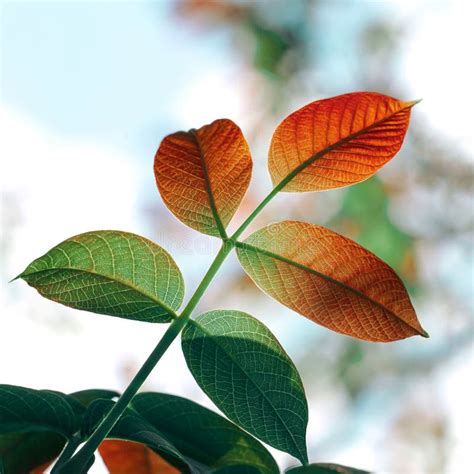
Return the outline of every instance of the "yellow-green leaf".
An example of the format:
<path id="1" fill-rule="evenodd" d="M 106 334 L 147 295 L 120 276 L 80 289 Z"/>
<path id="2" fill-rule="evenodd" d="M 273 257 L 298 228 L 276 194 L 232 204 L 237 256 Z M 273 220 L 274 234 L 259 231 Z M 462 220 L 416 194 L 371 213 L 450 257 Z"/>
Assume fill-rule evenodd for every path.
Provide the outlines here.
<path id="1" fill-rule="evenodd" d="M 96 231 L 78 235 L 64 241 L 30 264 L 23 273 L 19 276 L 46 298 L 73 308 L 129 319 L 151 322 L 169 322 L 181 304 L 184 296 L 184 285 L 181 273 L 171 256 L 162 248 L 149 240 L 134 234 L 118 231 Z"/>

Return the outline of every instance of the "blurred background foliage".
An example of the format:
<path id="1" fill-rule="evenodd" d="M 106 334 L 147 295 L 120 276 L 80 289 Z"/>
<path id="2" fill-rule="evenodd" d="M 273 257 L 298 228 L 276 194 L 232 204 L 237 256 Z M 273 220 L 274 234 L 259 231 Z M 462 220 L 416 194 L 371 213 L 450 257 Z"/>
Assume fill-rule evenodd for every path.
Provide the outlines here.
<path id="1" fill-rule="evenodd" d="M 297 316 L 260 293 L 234 260 L 228 265 L 222 279 L 210 289 L 200 308 L 232 308 L 244 310 L 264 320 L 279 338 L 300 369 L 310 403 L 309 450 L 313 461 L 332 461 L 387 473 L 467 473 L 467 445 L 471 436 L 466 407 L 472 403 L 466 384 L 473 367 L 473 277 L 472 266 L 474 174 L 470 152 L 448 133 L 440 133 L 423 112 L 424 101 L 413 110 L 412 124 L 401 152 L 380 174 L 356 186 L 322 193 L 280 195 L 255 222 L 252 228 L 287 218 L 322 224 L 359 242 L 395 268 L 408 287 L 423 326 L 431 333 L 431 339 L 416 338 L 388 345 L 371 344 L 336 335 Z M 230 117 L 243 126 L 254 156 L 254 181 L 232 226 L 241 220 L 271 188 L 266 168 L 266 154 L 273 129 L 290 112 L 312 100 L 351 91 L 371 90 L 408 100 L 419 98 L 410 95 L 419 92 L 403 59 L 415 41 L 410 33 L 422 16 L 442 2 L 419 2 L 405 13 L 400 5 L 393 14 L 393 2 L 326 0 L 272 0 L 250 1 L 226 0 L 179 0 L 151 3 L 157 16 L 157 40 L 167 37 L 169 53 L 185 51 L 211 71 L 204 79 L 193 75 L 192 67 L 182 70 L 160 57 L 146 59 L 160 65 L 154 79 L 165 73 L 175 75 L 176 84 L 169 88 L 171 98 L 184 94 L 181 117 L 155 111 L 154 120 L 136 126 L 144 134 L 143 143 L 130 151 L 149 163 L 162 135 L 187 126 L 200 127 L 203 123 L 188 123 L 195 117 L 199 117 L 209 97 L 199 98 L 205 92 L 233 106 Z M 187 278 L 188 293 L 199 280 L 218 243 L 195 234 L 173 219 L 152 188 L 152 177 L 148 177 L 137 204 L 142 231 L 174 253 Z M 206 403 L 202 394 L 183 369 L 178 347 L 164 363 L 173 366 L 170 370 L 160 366 L 149 382 L 147 389 L 170 390 Z M 12 269 L 10 251 L 20 217 L 14 191 L 3 192 L 2 253 Z M 124 353 L 120 342 L 109 350 L 119 366 L 115 389 L 124 386 L 144 359 L 131 343 Z M 65 309 L 59 316 L 32 314 L 64 334 L 83 324 L 81 316 L 71 319 Z M 222 67 L 228 86 L 219 96 L 219 80 L 212 75 Z M 150 99 L 150 116 L 159 103 L 167 89 Z M 283 466 L 295 464 L 288 456 L 278 455 Z M 185 31 L 184 37 L 163 32 L 163 24 L 173 32 Z M 186 92 L 183 84 L 197 82 L 196 88 Z M 97 331 L 106 331 L 107 320 Z M 13 292 L 6 300 L 19 296 Z M 21 380 L 27 385 L 27 373 Z"/>
<path id="2" fill-rule="evenodd" d="M 284 208 L 290 204 L 282 199 L 269 211 L 274 219 L 282 215 L 322 223 L 365 246 L 397 270 L 417 301 L 455 301 L 458 295 L 432 274 L 427 282 L 423 275 L 432 265 L 423 254 L 423 248 L 428 247 L 436 253 L 447 239 L 459 242 L 465 255 L 470 255 L 473 229 L 472 210 L 473 164 L 452 143 L 447 144 L 419 120 L 415 109 L 412 128 L 396 166 L 356 186 L 333 192 L 337 196 L 329 198 L 337 201 L 328 212 L 321 195 L 303 196 L 293 201 L 294 208 L 289 211 Z M 412 347 L 410 352 L 344 339 L 335 344 L 331 337 L 319 332 L 305 340 L 306 350 L 302 349 L 299 362 L 308 391 L 316 400 L 321 380 L 329 380 L 338 397 L 346 398 L 349 406 L 346 418 L 329 432 L 327 439 L 313 440 L 313 453 L 328 453 L 338 449 L 338 443 L 351 432 L 378 386 L 386 384 L 400 409 L 386 429 L 387 440 L 382 468 L 390 472 L 446 472 L 451 440 L 448 420 L 441 405 L 421 406 L 409 400 L 413 381 L 430 385 L 429 379 L 436 368 L 472 345 L 471 301 L 458 301 L 456 315 L 459 320 L 459 331 L 454 331 L 437 348 Z M 324 73 L 318 81 L 318 71 L 325 69 L 327 41 L 322 23 L 315 26 L 315 19 L 331 10 L 342 16 L 339 23 L 344 24 L 344 8 L 353 8 L 353 2 L 324 2 L 305 0 L 257 2 L 182 0 L 175 9 L 181 21 L 200 26 L 202 35 L 216 28 L 224 28 L 232 40 L 233 53 L 241 57 L 241 62 L 254 71 L 258 89 L 268 91 L 267 105 L 257 120 L 257 125 L 265 126 L 269 116 L 278 118 L 294 109 L 295 99 L 304 104 L 306 98 L 331 96 L 340 92 L 337 81 L 327 80 Z M 409 98 L 398 78 L 397 59 L 406 26 L 394 23 L 387 17 L 366 20 L 356 31 L 340 33 L 357 54 L 348 90 L 376 90 L 396 97 Z M 239 274 L 235 277 L 235 286 L 259 299 L 248 278 Z M 423 311 L 428 326 L 444 324 Z M 426 195 L 432 196 L 439 205 L 426 205 Z M 460 208 L 453 209 L 453 202 L 460 203 Z M 232 295 L 235 290 L 231 286 L 226 293 Z M 253 107 L 251 93 L 247 105 Z M 472 273 L 466 275 L 472 286 Z"/>

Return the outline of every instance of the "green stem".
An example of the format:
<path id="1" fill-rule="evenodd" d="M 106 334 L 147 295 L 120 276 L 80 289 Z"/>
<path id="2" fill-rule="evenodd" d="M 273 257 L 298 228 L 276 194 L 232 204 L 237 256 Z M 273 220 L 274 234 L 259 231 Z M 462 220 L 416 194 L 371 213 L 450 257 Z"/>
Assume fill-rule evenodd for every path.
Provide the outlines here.
<path id="1" fill-rule="evenodd" d="M 81 438 L 78 433 L 69 440 L 51 471 L 51 474 L 55 474 L 59 472 L 59 468 L 73 455 L 77 448 L 81 443 Z"/>
<path id="2" fill-rule="evenodd" d="M 290 174 L 271 190 L 271 191 L 255 209 L 229 239 L 235 242 L 238 238 L 251 223 L 255 218 L 270 202 L 283 188 L 295 175 L 294 173 L 290 173 Z"/>
<path id="3" fill-rule="evenodd" d="M 226 239 L 200 284 L 179 317 L 173 320 L 164 335 L 146 361 L 107 415 L 101 422 L 87 441 L 73 457 L 58 468 L 57 472 L 65 474 L 79 474 L 83 472 L 83 468 L 89 461 L 98 447 L 112 429 L 126 409 L 137 392 L 158 362 L 174 340 L 189 321 L 191 314 L 209 285 L 211 281 L 234 246 L 233 241 Z"/>

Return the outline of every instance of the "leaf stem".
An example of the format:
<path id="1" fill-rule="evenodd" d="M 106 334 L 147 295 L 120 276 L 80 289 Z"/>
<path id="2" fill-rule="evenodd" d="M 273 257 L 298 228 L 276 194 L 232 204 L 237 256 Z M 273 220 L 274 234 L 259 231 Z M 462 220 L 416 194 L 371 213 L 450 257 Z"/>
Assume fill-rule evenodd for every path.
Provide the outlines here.
<path id="1" fill-rule="evenodd" d="M 57 461 L 51 471 L 51 474 L 55 474 L 59 472 L 59 468 L 73 455 L 77 448 L 81 443 L 81 437 L 79 434 L 75 434 L 69 441 L 61 453 Z"/>
<path id="2" fill-rule="evenodd" d="M 83 468 L 89 461 L 100 444 L 113 428 L 153 369 L 174 340 L 185 326 L 189 320 L 192 312 L 197 305 L 213 278 L 230 252 L 234 247 L 234 241 L 226 239 L 204 277 L 179 317 L 174 319 L 153 351 L 110 411 L 100 423 L 91 436 L 78 452 L 70 459 L 59 466 L 56 473 L 69 474 L 79 474 L 83 472 Z"/>
<path id="3" fill-rule="evenodd" d="M 229 240 L 236 241 L 238 238 L 251 223 L 255 218 L 287 183 L 286 179 L 285 179 L 272 189 L 272 190 L 254 210 L 248 217 L 235 232 Z"/>

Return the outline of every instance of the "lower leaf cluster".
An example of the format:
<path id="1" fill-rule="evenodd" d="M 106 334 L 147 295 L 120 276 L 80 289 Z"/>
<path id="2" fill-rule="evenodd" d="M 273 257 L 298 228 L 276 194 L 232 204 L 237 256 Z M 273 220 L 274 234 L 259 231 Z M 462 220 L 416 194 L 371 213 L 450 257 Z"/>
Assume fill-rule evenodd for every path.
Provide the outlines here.
<path id="1" fill-rule="evenodd" d="M 232 474 L 276 474 L 280 472 L 275 461 L 268 451 L 258 440 L 218 414 L 188 399 L 168 394 L 151 392 L 138 394 L 98 451 L 111 474 L 123 473 L 125 464 L 133 466 L 133 472 L 143 472 L 157 474 L 193 473 Z M 87 438 L 113 405 L 118 393 L 108 390 L 92 389 L 70 394 L 0 384 L 0 473 L 5 474 L 41 474 L 57 459 L 68 442 L 74 437 Z M 292 473 L 345 474 L 362 474 L 363 471 L 332 464 L 314 464 L 288 470 Z"/>

